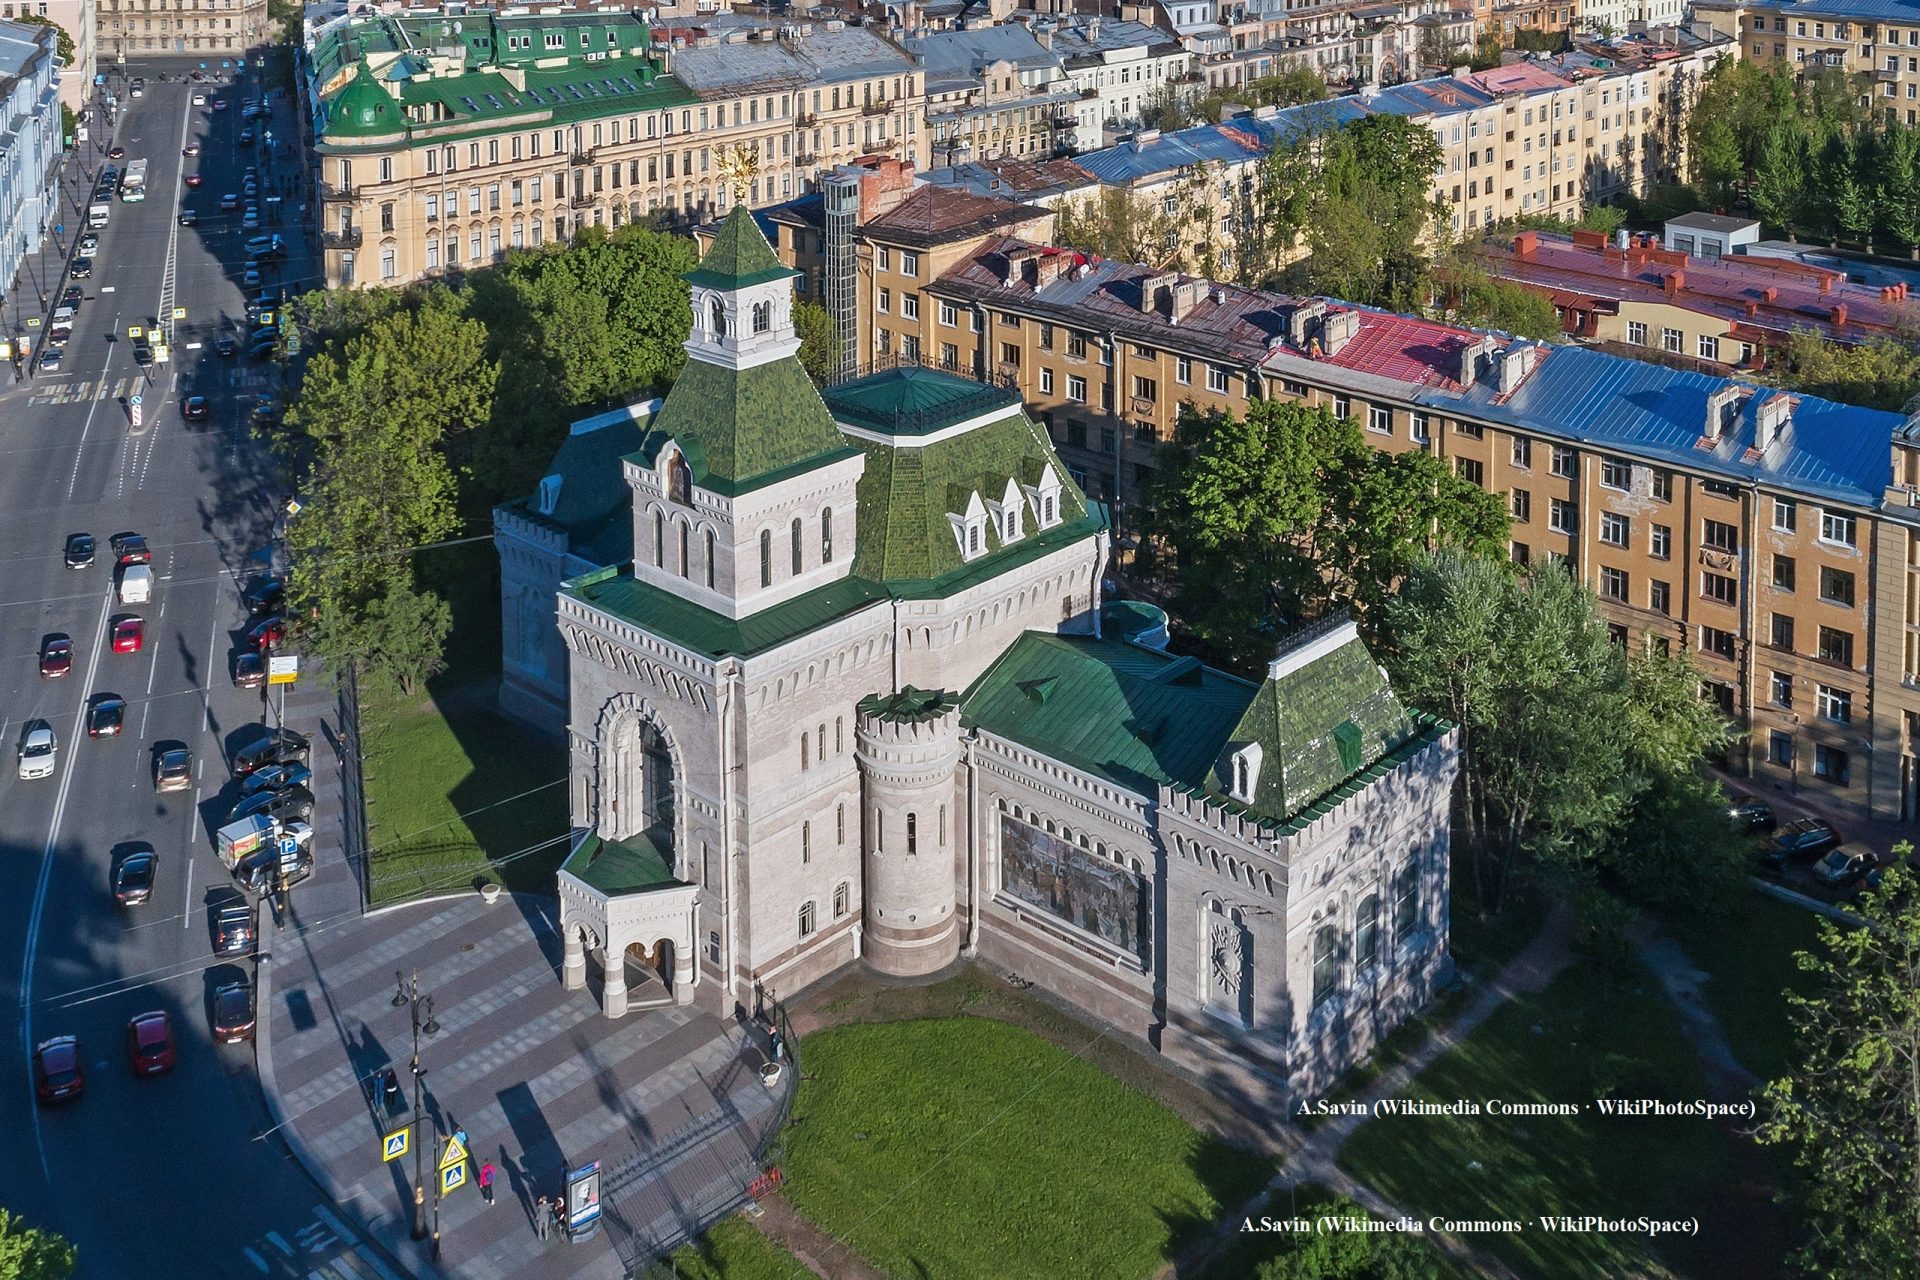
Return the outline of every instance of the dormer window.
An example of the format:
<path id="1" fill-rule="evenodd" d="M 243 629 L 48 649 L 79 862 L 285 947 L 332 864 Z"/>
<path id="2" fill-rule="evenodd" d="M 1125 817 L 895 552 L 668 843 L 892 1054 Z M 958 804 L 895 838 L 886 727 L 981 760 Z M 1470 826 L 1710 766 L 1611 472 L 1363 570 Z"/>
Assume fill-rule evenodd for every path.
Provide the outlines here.
<path id="1" fill-rule="evenodd" d="M 772 306 L 770 302 L 763 301 L 754 304 L 751 311 L 752 323 L 752 333 L 756 335 L 767 333 L 772 327 Z"/>
<path id="2" fill-rule="evenodd" d="M 1018 541 L 1023 535 L 1020 506 L 1016 503 L 1007 505 L 1004 509 L 1001 536 L 1003 544 Z"/>
<path id="3" fill-rule="evenodd" d="M 709 313 L 709 326 L 714 337 L 720 339 L 726 337 L 727 327 L 723 303 L 716 297 L 710 304 Z"/>
<path id="4" fill-rule="evenodd" d="M 563 484 L 563 476 L 556 474 L 551 474 L 542 478 L 539 483 L 536 502 L 539 514 L 549 516 L 554 515 Z"/>
<path id="5" fill-rule="evenodd" d="M 1232 798 L 1244 804 L 1252 804 L 1258 784 L 1260 770 L 1263 759 L 1263 747 L 1258 743 L 1249 743 L 1235 750 L 1231 757 L 1231 781 L 1229 792 Z"/>
<path id="6" fill-rule="evenodd" d="M 984 551 L 983 541 L 984 527 L 984 521 L 968 521 L 966 531 L 966 544 L 964 553 L 969 559 L 980 554 Z"/>
<path id="7" fill-rule="evenodd" d="M 986 506 L 1002 544 L 1006 545 L 1018 541 L 1024 535 L 1020 486 L 1010 477 L 1005 483 L 998 500 L 986 502 Z"/>
<path id="8" fill-rule="evenodd" d="M 977 490 L 970 493 L 963 512 L 958 513 L 948 512 L 948 518 L 964 560 L 973 560 L 987 552 L 986 528 L 989 514 Z"/>
<path id="9" fill-rule="evenodd" d="M 1039 528 L 1043 530 L 1051 528 L 1060 523 L 1060 504 L 1061 482 L 1052 464 L 1046 463 L 1036 481 L 1023 487 Z"/>

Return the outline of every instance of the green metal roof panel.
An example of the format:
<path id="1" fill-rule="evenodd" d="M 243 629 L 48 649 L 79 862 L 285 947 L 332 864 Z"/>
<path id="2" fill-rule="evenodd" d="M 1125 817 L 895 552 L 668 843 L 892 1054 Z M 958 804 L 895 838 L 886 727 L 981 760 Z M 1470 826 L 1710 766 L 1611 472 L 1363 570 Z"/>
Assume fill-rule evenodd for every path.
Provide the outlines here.
<path id="1" fill-rule="evenodd" d="M 729 655 L 748 656 L 775 647 L 876 602 L 889 599 L 884 588 L 857 577 L 844 578 L 738 620 L 710 611 L 673 593 L 621 573 L 599 581 L 583 581 L 565 588 L 569 594 L 672 642 L 711 659 Z"/>
<path id="2" fill-rule="evenodd" d="M 597 527 L 617 508 L 624 516 L 630 509 L 630 493 L 620 461 L 639 447 L 652 415 L 619 411 L 602 424 L 570 433 L 556 452 L 546 474 L 561 477 L 561 489 L 549 518 L 577 535 Z"/>
<path id="3" fill-rule="evenodd" d="M 658 413 L 643 451 L 651 458 L 667 437 L 700 447 L 686 449 L 696 484 L 734 494 L 755 486 L 752 482 L 788 468 L 801 470 L 848 456 L 848 442 L 833 420 L 819 394 L 796 359 L 788 357 L 739 371 L 694 358 L 686 363 Z"/>
<path id="4" fill-rule="evenodd" d="M 837 421 L 893 435 L 924 435 L 998 408 L 1014 408 L 1021 404 L 1019 393 L 940 370 L 921 367 L 903 367 L 832 387 L 823 394 Z"/>
<path id="5" fill-rule="evenodd" d="M 1162 784 L 1201 785 L 1257 688 L 1234 676 L 1124 642 L 1026 632 L 974 683 L 962 700 L 965 721 L 1144 795 Z"/>
<path id="6" fill-rule="evenodd" d="M 362 62 L 348 85 L 325 104 L 325 121 L 322 131 L 325 136 L 351 138 L 387 135 L 405 130 L 405 119 L 399 103 L 375 79 L 366 65 Z"/>
<path id="7" fill-rule="evenodd" d="M 670 859 L 644 833 L 619 841 L 606 841 L 595 831 L 588 836 L 562 866 L 563 870 L 579 878 L 593 889 L 611 896 L 668 887 L 681 883 L 672 875 Z"/>
<path id="8" fill-rule="evenodd" d="M 720 289 L 735 289 L 768 280 L 792 277 L 800 274 L 781 263 L 744 202 L 736 204 L 718 229 L 712 243 L 696 269 L 685 277 L 691 284 Z"/>

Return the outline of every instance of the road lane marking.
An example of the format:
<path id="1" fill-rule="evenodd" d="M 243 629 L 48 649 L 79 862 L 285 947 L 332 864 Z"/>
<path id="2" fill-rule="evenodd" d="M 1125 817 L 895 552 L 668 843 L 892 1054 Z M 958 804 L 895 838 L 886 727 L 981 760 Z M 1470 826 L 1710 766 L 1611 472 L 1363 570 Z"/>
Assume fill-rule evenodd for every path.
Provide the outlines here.
<path id="1" fill-rule="evenodd" d="M 192 885 L 194 862 L 190 846 L 186 861 L 186 887 L 183 899 L 182 925 L 183 931 L 189 927 L 192 910 Z"/>
<path id="2" fill-rule="evenodd" d="M 262 1274 L 269 1274 L 269 1267 L 265 1260 L 251 1246 L 243 1246 L 243 1253 Z"/>
<path id="3" fill-rule="evenodd" d="M 85 447 L 91 424 L 100 401 L 96 399 L 90 405 L 76 453 L 75 460 L 70 477 L 69 490 L 67 497 L 69 503 L 73 502 L 77 488 L 77 481 L 81 463 L 85 455 Z M 113 330 L 118 331 L 120 316 L 116 313 Z M 107 370 L 103 368 L 103 385 Z"/>
<path id="4" fill-rule="evenodd" d="M 265 1239 L 289 1258 L 294 1257 L 294 1252 L 286 1240 L 276 1231 L 268 1231 L 265 1235 Z"/>

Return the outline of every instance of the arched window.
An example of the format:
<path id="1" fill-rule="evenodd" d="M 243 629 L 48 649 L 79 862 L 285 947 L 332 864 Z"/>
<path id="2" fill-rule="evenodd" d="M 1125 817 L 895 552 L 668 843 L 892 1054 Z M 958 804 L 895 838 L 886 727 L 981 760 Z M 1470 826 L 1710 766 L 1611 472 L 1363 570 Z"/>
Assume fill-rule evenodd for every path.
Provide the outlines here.
<path id="1" fill-rule="evenodd" d="M 800 756 L 800 766 L 803 771 L 810 767 L 810 735 L 803 730 L 799 736 Z"/>
<path id="2" fill-rule="evenodd" d="M 1410 861 L 1401 868 L 1395 879 L 1395 925 L 1396 941 L 1404 939 L 1414 931 L 1418 917 L 1418 879 L 1415 864 Z"/>
<path id="3" fill-rule="evenodd" d="M 770 530 L 762 530 L 760 534 L 760 579 L 762 588 L 771 586 L 772 581 L 771 558 L 771 535 Z"/>
<path id="4" fill-rule="evenodd" d="M 940 847 L 944 847 L 947 840 L 947 808 L 946 804 L 940 804 L 938 811 L 938 843 Z"/>
<path id="5" fill-rule="evenodd" d="M 1320 1006 L 1335 993 L 1338 984 L 1337 931 L 1332 924 L 1321 926 L 1314 934 L 1312 958 L 1312 1003 L 1314 1007 Z"/>
<path id="6" fill-rule="evenodd" d="M 803 524 L 799 516 L 792 520 L 790 535 L 791 545 L 791 572 L 797 576 L 803 572 Z"/>
<path id="7" fill-rule="evenodd" d="M 845 810 L 845 804 L 844 800 L 836 805 L 836 842 L 844 845 L 846 837 Z"/>
<path id="8" fill-rule="evenodd" d="M 835 724 L 835 753 L 839 754 L 844 752 L 844 717 L 836 717 Z"/>
<path id="9" fill-rule="evenodd" d="M 684 504 L 690 502 L 691 471 L 683 453 L 676 452 L 669 465 L 669 495 L 673 501 Z"/>
<path id="10" fill-rule="evenodd" d="M 835 919 L 840 919 L 847 915 L 849 908 L 850 891 L 848 883 L 842 882 L 835 887 L 833 899 L 833 914 Z"/>
<path id="11" fill-rule="evenodd" d="M 754 304 L 752 311 L 752 332 L 757 335 L 767 333 L 771 327 L 771 303 L 763 301 Z"/>
<path id="12" fill-rule="evenodd" d="M 908 813 L 905 819 L 906 841 L 906 852 L 910 855 L 917 853 L 917 815 L 913 813 Z"/>
<path id="13" fill-rule="evenodd" d="M 1364 968 L 1373 964 L 1378 955 L 1379 915 L 1379 898 L 1377 894 L 1370 894 L 1361 900 L 1356 914 L 1355 937 L 1355 968 Z"/>
<path id="14" fill-rule="evenodd" d="M 679 571 L 682 578 L 690 577 L 690 527 L 684 522 L 680 522 L 678 527 L 679 541 Z"/>
<path id="15" fill-rule="evenodd" d="M 823 565 L 832 562 L 834 553 L 833 542 L 833 520 L 831 508 L 827 508 L 822 511 L 821 522 L 821 557 Z"/>
<path id="16" fill-rule="evenodd" d="M 654 560 L 656 567 L 664 567 L 665 545 L 665 529 L 664 516 L 662 510 L 656 509 L 653 514 L 653 526 Z"/>
<path id="17" fill-rule="evenodd" d="M 816 930 L 815 904 L 810 900 L 801 904 L 798 914 L 798 933 L 801 940 L 810 937 Z"/>
<path id="18" fill-rule="evenodd" d="M 710 327 L 714 337 L 723 339 L 726 335 L 726 320 L 723 306 L 720 300 L 715 298 L 710 305 Z"/>
<path id="19" fill-rule="evenodd" d="M 811 822 L 803 820 L 801 831 L 801 850 L 803 863 L 809 863 L 811 859 Z"/>
<path id="20" fill-rule="evenodd" d="M 826 746 L 826 726 L 823 721 L 818 727 L 817 734 L 817 744 L 816 755 L 818 759 L 824 761 L 827 755 Z"/>
<path id="21" fill-rule="evenodd" d="M 708 529 L 704 533 L 705 584 L 709 589 L 715 588 L 717 571 L 715 553 L 715 536 L 712 530 Z"/>

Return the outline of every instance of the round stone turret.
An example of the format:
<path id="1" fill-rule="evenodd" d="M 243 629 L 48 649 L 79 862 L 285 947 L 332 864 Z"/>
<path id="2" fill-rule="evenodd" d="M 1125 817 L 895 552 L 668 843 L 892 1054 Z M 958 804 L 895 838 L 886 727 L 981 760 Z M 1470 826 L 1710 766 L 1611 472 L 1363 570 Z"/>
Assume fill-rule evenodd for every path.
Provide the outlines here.
<path id="1" fill-rule="evenodd" d="M 937 971 L 958 957 L 961 935 L 956 915 L 958 806 L 954 779 L 961 750 L 960 706 L 956 695 L 908 687 L 895 694 L 868 696 L 857 705 L 856 736 L 857 761 L 863 777 L 864 958 L 876 971 L 897 976 L 917 976 Z"/>

